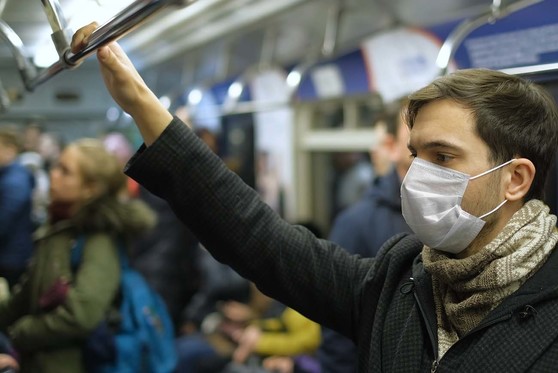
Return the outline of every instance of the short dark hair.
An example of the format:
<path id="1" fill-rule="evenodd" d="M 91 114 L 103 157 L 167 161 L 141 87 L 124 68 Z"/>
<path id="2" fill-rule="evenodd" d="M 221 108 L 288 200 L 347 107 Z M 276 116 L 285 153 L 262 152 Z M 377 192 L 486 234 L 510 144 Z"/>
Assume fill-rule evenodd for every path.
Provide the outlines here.
<path id="1" fill-rule="evenodd" d="M 386 132 L 396 137 L 399 131 L 400 127 L 401 120 L 406 118 L 402 117 L 405 112 L 408 103 L 408 99 L 405 97 L 388 104 L 386 104 L 384 110 L 375 118 L 374 123 L 376 124 L 382 122 L 386 127 Z"/>
<path id="2" fill-rule="evenodd" d="M 525 198 L 526 201 L 534 198 L 543 199 L 546 177 L 555 157 L 558 140 L 558 112 L 556 104 L 548 92 L 541 87 L 524 79 L 497 71 L 482 69 L 465 69 L 437 79 L 427 86 L 410 95 L 406 118 L 408 125 L 412 128 L 419 110 L 429 102 L 442 99 L 450 99 L 471 110 L 476 122 L 476 131 L 479 136 L 488 146 L 492 164 L 502 163 L 514 157 L 525 157 L 535 164 L 536 171 L 533 183 Z"/>

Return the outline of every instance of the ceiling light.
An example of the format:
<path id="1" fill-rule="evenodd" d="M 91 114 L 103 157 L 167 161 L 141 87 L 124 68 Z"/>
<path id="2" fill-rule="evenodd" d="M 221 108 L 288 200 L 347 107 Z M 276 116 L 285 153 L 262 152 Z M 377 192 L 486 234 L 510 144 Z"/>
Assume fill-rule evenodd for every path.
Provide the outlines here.
<path id="1" fill-rule="evenodd" d="M 200 89 L 196 88 L 193 88 L 188 95 L 188 104 L 192 106 L 194 106 L 198 105 L 201 101 L 203 97 L 203 93 Z"/>

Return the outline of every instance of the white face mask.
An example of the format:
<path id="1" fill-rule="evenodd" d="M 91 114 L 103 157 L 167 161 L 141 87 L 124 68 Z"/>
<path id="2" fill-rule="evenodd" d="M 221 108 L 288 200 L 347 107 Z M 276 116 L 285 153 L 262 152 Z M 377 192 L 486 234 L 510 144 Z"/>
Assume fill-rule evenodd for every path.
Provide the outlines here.
<path id="1" fill-rule="evenodd" d="M 513 159 L 478 175 L 474 177 L 448 168 L 443 167 L 415 157 L 402 183 L 401 190 L 402 213 L 406 222 L 423 243 L 429 247 L 439 250 L 456 254 L 462 251 L 472 242 L 482 229 L 485 223 L 482 219 L 498 210 L 508 200 L 505 200 L 489 212 L 479 217 L 474 216 L 463 210 L 460 205 L 465 191 L 469 181 L 485 175 L 511 163 Z"/>

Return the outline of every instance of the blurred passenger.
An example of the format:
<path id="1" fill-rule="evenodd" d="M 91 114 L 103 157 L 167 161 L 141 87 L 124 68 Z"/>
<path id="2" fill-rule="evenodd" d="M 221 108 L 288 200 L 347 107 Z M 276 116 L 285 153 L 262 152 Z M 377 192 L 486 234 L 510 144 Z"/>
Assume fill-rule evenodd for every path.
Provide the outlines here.
<path id="1" fill-rule="evenodd" d="M 219 262 L 206 250 L 202 247 L 200 247 L 198 258 L 198 267 L 200 274 L 199 287 L 187 306 L 183 310 L 181 318 L 181 334 L 186 335 L 201 332 L 203 322 L 210 315 L 218 311 L 218 306 L 224 302 L 233 300 L 237 302 L 248 303 L 250 298 L 250 286 L 249 281 L 245 279 L 229 267 Z"/>
<path id="2" fill-rule="evenodd" d="M 254 321 L 243 330 L 237 330 L 231 334 L 232 340 L 236 342 L 237 346 L 232 357 L 235 364 L 245 364 L 252 355 L 260 360 L 266 357 L 275 356 L 295 357 L 314 354 L 319 345 L 320 339 L 320 329 L 319 325 L 303 316 L 292 308 L 286 307 L 282 313 L 276 318 L 266 318 Z"/>
<path id="3" fill-rule="evenodd" d="M 12 344 L 4 333 L 0 333 L 0 373 L 14 373 L 19 371 L 19 363 L 18 361 L 19 357 Z"/>
<path id="4" fill-rule="evenodd" d="M 34 180 L 34 186 L 32 194 L 32 212 L 31 214 L 33 223 L 35 228 L 45 223 L 47 218 L 48 195 L 49 191 L 49 178 L 44 166 L 44 161 L 41 155 L 36 152 L 25 152 L 20 154 L 19 158 L 19 162 L 29 170 L 33 176 Z"/>
<path id="5" fill-rule="evenodd" d="M 131 259 L 132 265 L 144 276 L 147 281 L 162 297 L 172 318 L 176 332 L 180 329 L 183 310 L 187 307 L 200 285 L 200 272 L 198 258 L 200 251 L 197 238 L 178 220 L 166 201 L 154 195 L 144 188 L 140 186 L 138 196 L 139 200 L 147 204 L 155 213 L 157 217 L 157 223 L 149 233 L 134 241 Z"/>
<path id="6" fill-rule="evenodd" d="M 38 151 L 43 159 L 44 165 L 44 169 L 48 172 L 52 165 L 56 164 L 60 155 L 61 150 L 63 147 L 63 142 L 58 135 L 49 132 L 45 132 L 41 134 L 39 142 Z"/>
<path id="7" fill-rule="evenodd" d="M 46 222 L 47 215 L 48 195 L 48 172 L 46 171 L 44 158 L 40 152 L 41 139 L 45 134 L 44 129 L 37 123 L 33 122 L 26 125 L 23 130 L 23 150 L 19 156 L 19 162 L 29 169 L 34 178 L 35 185 L 32 198 L 32 220 L 35 228 Z"/>
<path id="8" fill-rule="evenodd" d="M 113 131 L 106 134 L 101 138 L 107 151 L 115 156 L 122 167 L 124 166 L 133 153 L 133 149 L 131 143 L 122 133 Z M 139 196 L 139 184 L 132 179 L 126 176 L 126 183 L 123 192 L 126 197 L 135 198 Z"/>
<path id="9" fill-rule="evenodd" d="M 321 369 L 318 361 L 313 355 L 299 355 L 293 358 L 285 356 L 272 356 L 264 359 L 262 364 L 264 369 L 268 372 L 277 373 L 321 373 Z"/>
<path id="10" fill-rule="evenodd" d="M 204 275 L 200 292 L 196 294 L 185 312 L 184 325 L 181 336 L 177 338 L 177 347 L 179 359 L 177 373 L 219 372 L 228 364 L 234 351 L 235 345 L 230 336 L 233 330 L 244 329 L 251 320 L 264 314 L 268 311 L 271 300 L 260 292 L 247 281 L 226 266 L 219 263 L 208 254 L 203 257 L 207 266 L 201 267 Z M 222 276 L 216 271 L 222 272 Z"/>
<path id="11" fill-rule="evenodd" d="M 194 372 L 198 373 L 221 372 L 249 372 L 252 366 L 259 367 L 263 358 L 274 355 L 289 356 L 295 356 L 314 353 L 319 344 L 320 336 L 319 326 L 292 309 L 287 308 L 261 293 L 252 285 L 252 295 L 249 303 L 244 304 L 239 302 L 231 301 L 223 303 L 219 306 L 219 312 L 206 321 L 203 336 L 199 335 L 184 337 L 178 341 L 178 347 L 180 359 L 177 373 Z"/>
<path id="12" fill-rule="evenodd" d="M 32 195 L 35 184 L 32 174 L 22 165 L 18 161 L 18 155 L 21 149 L 21 143 L 20 134 L 14 129 L 0 126 L 0 276 L 6 278 L 10 287 L 14 285 L 25 269 L 32 252 L 32 235 L 34 227 L 32 220 Z"/>
<path id="13" fill-rule="evenodd" d="M 320 364 L 315 354 L 317 348 L 304 349 L 302 345 L 311 341 L 312 333 L 317 325 L 299 314 L 291 313 L 292 309 L 284 308 L 282 313 L 277 319 L 286 321 L 291 318 L 290 330 L 283 329 L 276 332 L 276 338 L 271 338 L 270 342 L 275 342 L 270 346 L 266 353 L 262 353 L 264 349 L 260 344 L 257 331 L 251 325 L 246 331 L 240 335 L 243 339 L 234 352 L 234 364 L 230 366 L 226 373 L 255 373 L 267 371 L 281 373 L 320 373 Z M 321 229 L 312 221 L 301 221 L 296 224 L 302 226 L 319 238 L 323 238 Z M 249 352 L 256 353 L 256 364 L 247 364 L 240 359 Z M 287 350 L 279 345 L 283 343 L 291 345 L 291 349 Z M 298 327 L 294 323 L 298 318 L 300 323 Z M 311 322 L 311 325 L 307 324 L 307 320 Z M 276 301 L 276 305 L 282 305 Z M 287 330 L 287 334 L 282 333 Z"/>
<path id="14" fill-rule="evenodd" d="M 137 197 L 151 207 L 157 216 L 157 224 L 146 236 L 134 243 L 132 262 L 135 268 L 142 273 L 151 286 L 161 295 L 166 304 L 178 335 L 186 322 L 182 317 L 194 294 L 198 295 L 196 301 L 197 307 L 205 307 L 207 286 L 199 295 L 201 278 L 200 258 L 201 252 L 197 238 L 179 220 L 166 201 L 156 196 L 144 188 L 139 187 Z M 198 136 L 216 153 L 218 152 L 218 145 L 216 136 L 210 131 L 204 129 L 197 131 Z M 122 153 L 121 159 L 123 166 L 131 154 Z M 211 276 L 221 277 L 221 273 L 211 274 Z M 194 326 L 188 322 L 189 327 Z"/>
<path id="15" fill-rule="evenodd" d="M 22 141 L 23 141 L 22 146 L 22 153 L 29 152 L 38 153 L 41 139 L 41 137 L 43 134 L 43 129 L 41 125 L 34 122 L 30 122 L 23 128 Z"/>
<path id="16" fill-rule="evenodd" d="M 120 283 L 120 268 L 117 245 L 136 237 L 154 224 L 153 214 L 143 204 L 120 199 L 119 192 L 125 180 L 120 165 L 114 157 L 106 151 L 100 140 L 82 139 L 69 145 L 60 156 L 59 162 L 51 168 L 49 218 L 47 223 L 36 232 L 34 257 L 31 265 L 16 287 L 8 300 L 0 303 L 0 329 L 6 331 L 21 359 L 21 373 L 77 373 L 84 372 L 81 347 L 90 333 L 103 319 L 115 300 Z M 72 249 L 80 238 L 84 238 L 83 255 L 79 268 L 72 268 L 71 261 Z"/>
<path id="17" fill-rule="evenodd" d="M 381 165 L 386 173 L 382 176 L 376 178 L 364 197 L 358 202 L 338 215 L 331 230 L 329 239 L 339 245 L 352 254 L 358 254 L 363 257 L 374 257 L 384 242 L 396 234 L 402 232 L 411 232 L 402 215 L 400 193 L 401 183 L 412 161 L 408 148 L 409 132 L 402 117 L 404 102 L 379 118 L 375 125 L 384 127 L 386 131 L 380 142 L 373 150 L 371 156 L 374 165 Z M 357 365 L 357 353 L 355 345 L 351 340 L 325 327 L 322 330 L 322 343 L 318 352 L 322 373 L 352 373 L 356 371 Z M 387 167 L 387 161 L 391 162 L 391 166 Z"/>
<path id="18" fill-rule="evenodd" d="M 333 216 L 335 216 L 340 212 L 360 200 L 368 188 L 374 177 L 374 171 L 369 161 L 363 153 L 355 152 L 337 152 L 332 154 L 332 163 L 334 171 L 333 190 Z"/>

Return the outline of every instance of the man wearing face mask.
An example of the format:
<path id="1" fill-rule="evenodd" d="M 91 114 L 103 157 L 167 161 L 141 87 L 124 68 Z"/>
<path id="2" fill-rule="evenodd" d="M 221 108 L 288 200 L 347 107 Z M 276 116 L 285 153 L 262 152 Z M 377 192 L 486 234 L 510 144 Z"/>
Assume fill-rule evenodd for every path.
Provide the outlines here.
<path id="1" fill-rule="evenodd" d="M 350 255 L 334 243 L 318 239 L 306 229 L 288 224 L 262 202 L 258 195 L 225 166 L 178 118 L 173 118 L 150 91 L 118 45 L 111 44 L 98 50 L 97 56 L 107 88 L 119 105 L 133 117 L 146 143 L 127 165 L 126 172 L 154 193 L 166 199 L 183 222 L 187 224 L 213 256 L 255 283 L 261 291 L 316 321 L 351 338 L 357 344 L 359 372 L 485 372 L 489 371 L 554 372 L 558 363 L 558 264 L 556 219 L 541 200 L 545 179 L 558 144 L 558 113 L 555 103 L 541 88 L 519 78 L 490 70 L 464 70 L 441 78 L 411 95 L 407 112 L 411 151 L 416 157 L 401 187 L 404 218 L 416 234 L 400 234 L 388 240 L 374 259 Z M 74 52 L 82 48 L 96 24 L 78 30 L 72 44 Z"/>

